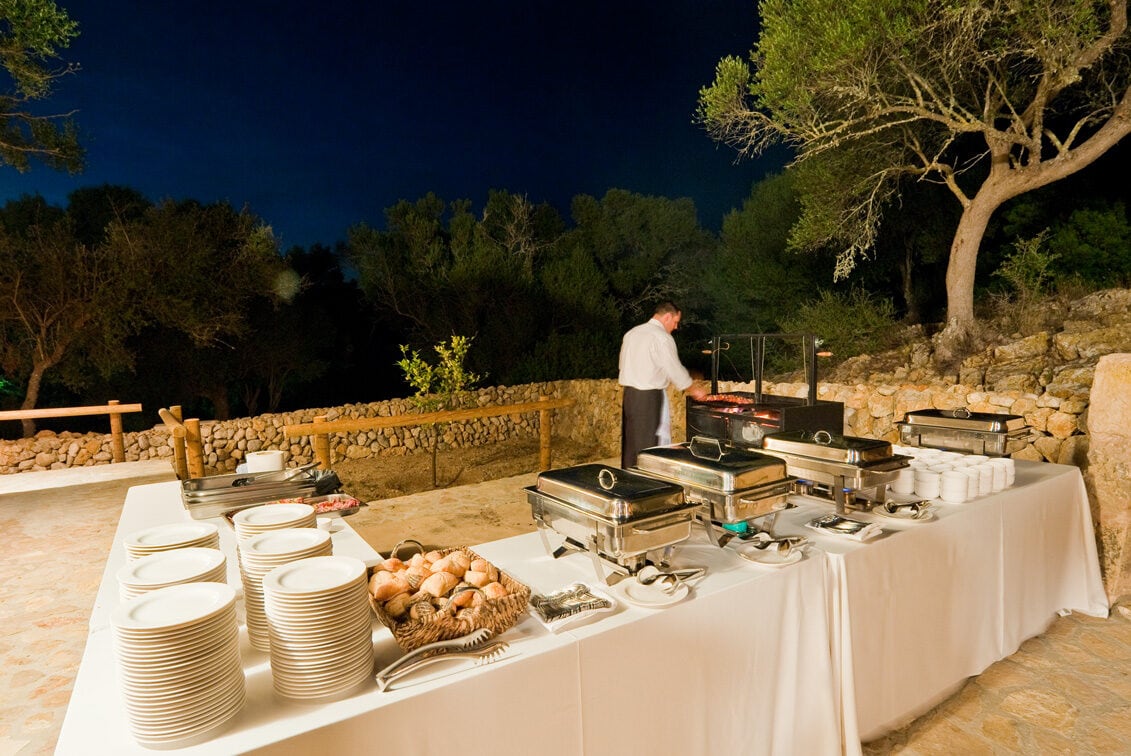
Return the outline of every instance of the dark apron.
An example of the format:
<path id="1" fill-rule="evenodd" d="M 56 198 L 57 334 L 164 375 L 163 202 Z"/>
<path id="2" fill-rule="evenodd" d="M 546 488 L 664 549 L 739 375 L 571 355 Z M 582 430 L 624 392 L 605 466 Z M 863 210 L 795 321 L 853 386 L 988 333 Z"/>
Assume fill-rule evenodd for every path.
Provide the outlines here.
<path id="1" fill-rule="evenodd" d="M 663 406 L 664 393 L 662 389 L 642 390 L 624 386 L 622 412 L 622 433 L 621 468 L 626 469 L 635 466 L 638 454 L 641 450 L 659 445 L 658 434 Z"/>

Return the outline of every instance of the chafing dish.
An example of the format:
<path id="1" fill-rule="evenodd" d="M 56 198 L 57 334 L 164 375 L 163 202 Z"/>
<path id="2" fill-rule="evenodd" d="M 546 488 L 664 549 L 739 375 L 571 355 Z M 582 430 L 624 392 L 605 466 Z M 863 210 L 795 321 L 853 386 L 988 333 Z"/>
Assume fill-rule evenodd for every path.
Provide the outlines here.
<path id="1" fill-rule="evenodd" d="M 716 533 L 713 526 L 748 524 L 754 520 L 775 514 L 788 505 L 787 499 L 793 479 L 787 474 L 785 461 L 772 456 L 724 445 L 716 439 L 696 438 L 690 442 L 646 449 L 639 454 L 636 468 L 643 474 L 681 485 L 687 501 L 699 504 L 697 515 L 712 540 L 723 546 L 734 535 L 733 531 Z"/>
<path id="2" fill-rule="evenodd" d="M 334 471 L 313 469 L 313 464 L 305 467 L 260 473 L 238 473 L 194 478 L 183 481 L 181 487 L 182 502 L 193 519 L 205 519 L 223 516 L 231 512 L 279 499 L 324 495 L 337 491 L 341 486 L 340 480 Z"/>
<path id="3" fill-rule="evenodd" d="M 1006 414 L 972 412 L 964 408 L 953 410 L 925 409 L 907 413 L 904 420 L 898 423 L 901 443 L 911 446 L 929 447 L 992 456 L 1006 456 L 1023 449 L 1029 440 L 1031 433 L 1022 416 Z"/>
<path id="4" fill-rule="evenodd" d="M 803 493 L 824 491 L 836 502 L 837 512 L 843 514 L 848 505 L 867 507 L 874 503 L 883 503 L 887 497 L 887 487 L 897 476 L 899 470 L 909 465 L 910 457 L 894 454 L 890 443 L 886 441 L 833 434 L 825 430 L 814 432 L 802 431 L 778 433 L 763 438 L 763 452 L 784 459 L 788 473 L 797 478 L 794 489 Z"/>
<path id="5" fill-rule="evenodd" d="M 666 550 L 689 537 L 698 503 L 686 501 L 681 486 L 637 473 L 599 464 L 585 464 L 540 473 L 535 485 L 524 488 L 533 516 L 548 552 L 556 558 L 570 550 L 586 551 L 592 556 L 598 579 L 605 580 L 604 567 L 621 574 L 634 574 L 647 564 L 649 551 Z M 553 531 L 565 537 L 565 543 L 559 549 L 551 549 L 546 531 Z"/>

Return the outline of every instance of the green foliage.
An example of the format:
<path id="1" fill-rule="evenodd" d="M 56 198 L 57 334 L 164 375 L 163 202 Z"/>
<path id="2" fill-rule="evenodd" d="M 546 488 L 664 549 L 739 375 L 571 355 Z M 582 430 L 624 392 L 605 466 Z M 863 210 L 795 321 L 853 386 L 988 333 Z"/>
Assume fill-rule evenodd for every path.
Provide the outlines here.
<path id="1" fill-rule="evenodd" d="M 407 345 L 401 345 L 402 359 L 395 364 L 403 371 L 405 381 L 416 391 L 410 400 L 424 412 L 456 408 L 461 397 L 483 377 L 467 370 L 464 364 L 474 337 L 452 335 L 449 343 L 438 343 L 433 347 L 438 359 L 434 362 L 427 362 L 417 350 L 410 350 Z"/>
<path id="2" fill-rule="evenodd" d="M 1122 202 L 1106 206 L 1081 208 L 1072 212 L 1066 222 L 1051 229 L 1047 242 L 1049 251 L 1054 260 L 1052 267 L 1059 278 L 1074 275 L 1099 288 L 1124 285 L 1131 281 L 1131 228 Z"/>
<path id="3" fill-rule="evenodd" d="M 995 273 L 1006 281 L 1020 299 L 1030 301 L 1038 299 L 1049 290 L 1050 284 L 1054 281 L 1053 264 L 1059 256 L 1045 249 L 1049 234 L 1047 229 L 1028 239 L 1019 239 L 1015 244 L 1012 252 L 1007 254 L 1002 264 Z"/>
<path id="4" fill-rule="evenodd" d="M 59 51 L 68 47 L 78 33 L 78 25 L 51 0 L 0 0 L 0 63 L 8 74 L 10 90 L 0 92 L 0 165 L 8 164 L 20 171 L 27 171 L 32 157 L 42 160 L 51 167 L 75 172 L 81 168 L 83 153 L 78 144 L 76 127 L 69 116 L 35 115 L 31 107 L 32 102 L 50 97 L 54 81 L 78 69 L 75 65 L 56 66 Z"/>
<path id="5" fill-rule="evenodd" d="M 855 355 L 878 353 L 894 346 L 898 327 L 892 302 L 857 287 L 847 293 L 821 290 L 817 300 L 802 305 L 794 316 L 783 319 L 782 329 L 792 333 L 814 333 L 832 351 L 834 359 L 839 361 Z"/>

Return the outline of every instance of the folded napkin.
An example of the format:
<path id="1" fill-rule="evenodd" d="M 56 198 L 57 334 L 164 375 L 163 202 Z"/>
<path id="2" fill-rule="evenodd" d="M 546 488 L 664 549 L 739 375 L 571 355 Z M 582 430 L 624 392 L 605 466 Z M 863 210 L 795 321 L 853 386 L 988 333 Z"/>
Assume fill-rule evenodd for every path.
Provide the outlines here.
<path id="1" fill-rule="evenodd" d="M 816 518 L 807 523 L 806 526 L 819 532 L 831 534 L 857 541 L 867 541 L 883 533 L 882 528 L 877 524 L 849 518 L 834 514 L 828 514 Z"/>

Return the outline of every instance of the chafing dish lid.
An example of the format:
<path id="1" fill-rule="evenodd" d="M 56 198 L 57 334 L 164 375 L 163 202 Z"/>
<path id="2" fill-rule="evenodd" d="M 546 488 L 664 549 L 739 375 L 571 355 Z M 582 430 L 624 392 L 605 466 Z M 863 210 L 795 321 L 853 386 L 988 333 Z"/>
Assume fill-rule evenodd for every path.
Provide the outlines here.
<path id="1" fill-rule="evenodd" d="M 812 458 L 856 465 L 860 465 L 888 459 L 894 456 L 890 442 L 874 439 L 841 435 L 822 430 L 816 431 L 806 431 L 802 430 L 772 433 L 763 438 L 762 446 L 764 450 Z"/>
<path id="2" fill-rule="evenodd" d="M 687 506 L 681 486 L 622 469 L 594 463 L 547 471 L 539 474 L 535 488 L 539 492 L 559 499 L 581 510 L 615 520 L 627 520 L 655 514 Z"/>
<path id="3" fill-rule="evenodd" d="M 964 408 L 954 409 L 926 409 L 908 412 L 903 423 L 910 425 L 929 426 L 985 432 L 1008 433 L 1027 427 L 1023 416 L 1007 414 L 972 412 Z"/>
<path id="4" fill-rule="evenodd" d="M 776 457 L 723 445 L 716 439 L 707 439 L 696 437 L 691 442 L 645 449 L 638 455 L 637 469 L 677 480 L 685 485 L 725 492 L 731 492 L 759 486 L 787 478 L 785 461 Z"/>

